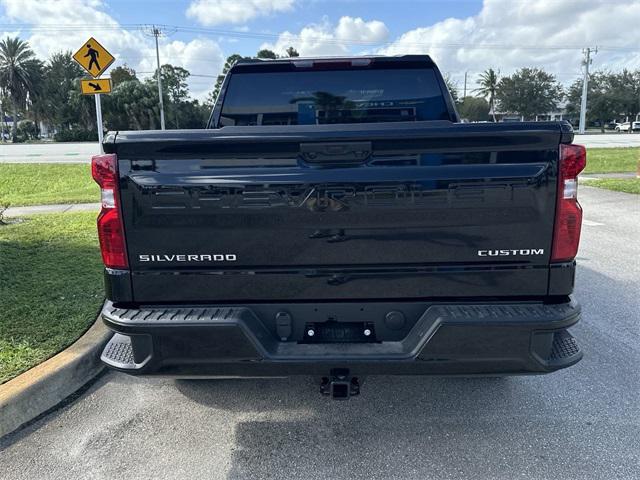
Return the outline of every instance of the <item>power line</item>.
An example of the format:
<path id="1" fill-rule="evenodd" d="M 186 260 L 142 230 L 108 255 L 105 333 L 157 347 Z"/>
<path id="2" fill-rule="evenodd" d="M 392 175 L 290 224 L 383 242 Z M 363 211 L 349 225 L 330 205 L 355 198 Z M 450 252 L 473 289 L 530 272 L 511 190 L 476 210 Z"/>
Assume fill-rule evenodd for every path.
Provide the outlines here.
<path id="1" fill-rule="evenodd" d="M 402 44 L 406 47 L 420 47 L 436 49 L 500 50 L 560 51 L 583 50 L 584 45 L 546 45 L 500 44 L 465 43 L 411 42 Z M 28 24 L 0 24 L 1 29 L 27 29 L 33 32 L 64 32 L 75 31 L 81 28 L 109 31 L 113 30 L 144 31 L 150 27 L 146 24 L 123 24 L 119 25 L 87 24 L 58 25 L 54 24 L 42 24 L 35 26 Z M 253 32 L 244 32 L 233 30 L 216 29 L 210 28 L 163 24 L 155 26 L 161 30 L 186 33 L 193 33 L 208 36 L 215 36 L 269 40 L 279 40 L 282 35 L 276 34 Z M 321 38 L 322 42 L 327 44 L 359 46 L 376 46 L 381 47 L 394 45 L 395 41 L 370 41 L 355 39 Z M 632 47 L 605 45 L 599 47 L 599 51 L 640 52 L 640 47 Z M 302 40 L 299 34 L 290 34 L 287 38 L 293 42 Z"/>
<path id="2" fill-rule="evenodd" d="M 213 78 L 217 78 L 218 76 L 219 75 L 201 74 L 194 74 L 189 72 L 189 78 L 192 77 L 200 77 Z M 141 75 L 149 74 L 153 74 L 156 72 L 146 71 L 136 71 L 137 74 L 143 74 Z"/>

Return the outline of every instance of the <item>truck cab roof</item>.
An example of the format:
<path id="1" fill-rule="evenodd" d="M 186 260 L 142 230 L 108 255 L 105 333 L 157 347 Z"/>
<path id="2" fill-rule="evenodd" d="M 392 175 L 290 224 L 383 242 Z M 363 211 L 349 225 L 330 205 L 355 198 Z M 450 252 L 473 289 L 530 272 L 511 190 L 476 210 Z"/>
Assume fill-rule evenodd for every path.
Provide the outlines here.
<path id="1" fill-rule="evenodd" d="M 368 67 L 376 65 L 383 65 L 388 68 L 394 64 L 405 67 L 409 64 L 424 67 L 435 67 L 435 64 L 429 55 L 401 55 L 389 56 L 377 55 L 355 56 L 334 56 L 312 57 L 286 57 L 274 59 L 254 58 L 244 58 L 240 60 L 230 69 L 229 73 L 248 66 L 252 67 L 259 66 L 266 69 L 277 66 L 292 66 L 298 68 L 311 68 L 315 66 L 324 66 L 333 65 L 338 67 L 350 65 L 352 67 Z"/>

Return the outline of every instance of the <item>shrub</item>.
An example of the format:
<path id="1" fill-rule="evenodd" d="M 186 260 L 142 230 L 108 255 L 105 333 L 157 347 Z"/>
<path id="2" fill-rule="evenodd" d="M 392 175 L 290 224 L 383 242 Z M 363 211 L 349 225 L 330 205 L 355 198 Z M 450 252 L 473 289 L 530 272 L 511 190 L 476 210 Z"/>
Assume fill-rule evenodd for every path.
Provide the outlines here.
<path id="1" fill-rule="evenodd" d="M 62 130 L 54 134 L 54 140 L 57 142 L 67 142 L 90 141 L 97 141 L 98 136 L 96 130 L 79 129 L 72 129 L 68 130 Z"/>
<path id="2" fill-rule="evenodd" d="M 29 140 L 38 139 L 38 133 L 36 125 L 33 121 L 27 120 L 23 120 L 18 123 L 17 130 L 17 142 L 24 142 Z"/>

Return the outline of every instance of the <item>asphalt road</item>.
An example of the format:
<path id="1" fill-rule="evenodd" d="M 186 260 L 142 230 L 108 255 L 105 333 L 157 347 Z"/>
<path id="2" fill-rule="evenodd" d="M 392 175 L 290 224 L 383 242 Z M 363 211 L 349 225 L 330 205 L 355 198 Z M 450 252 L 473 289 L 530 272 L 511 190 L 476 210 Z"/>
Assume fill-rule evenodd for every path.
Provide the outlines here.
<path id="1" fill-rule="evenodd" d="M 77 143 L 51 143 L 29 144 L 0 144 L 0 163 L 89 163 L 92 156 L 99 153 L 99 144 L 96 142 L 81 142 Z"/>
<path id="2" fill-rule="evenodd" d="M 588 148 L 604 148 L 627 147 L 640 147 L 640 133 L 634 133 L 630 134 L 626 133 L 611 133 L 607 134 L 594 134 L 576 135 L 574 141 L 575 143 L 584 145 Z"/>
<path id="3" fill-rule="evenodd" d="M 55 143 L 33 144 L 0 144 L 0 163 L 88 163 L 92 155 L 99 153 L 98 143 L 85 142 L 83 143 Z M 611 133 L 603 135 L 594 134 L 582 135 L 576 135 L 575 143 L 583 144 L 589 148 L 626 147 L 640 147 L 640 133 L 622 134 Z"/>
<path id="4" fill-rule="evenodd" d="M 321 396 L 312 378 L 266 380 L 178 381 L 166 379 L 142 379 L 114 373 L 105 374 L 82 397 L 0 442 L 0 477 L 4 480 L 29 478 L 46 479 L 80 478 L 187 479 L 360 479 L 635 479 L 640 478 L 640 321 L 639 284 L 640 197 L 581 186 L 581 200 L 586 211 L 576 290 L 584 310 L 583 321 L 572 329 L 586 354 L 582 362 L 571 368 L 551 375 L 497 379 L 371 377 L 364 383 L 361 395 L 347 402 L 332 402 Z"/>

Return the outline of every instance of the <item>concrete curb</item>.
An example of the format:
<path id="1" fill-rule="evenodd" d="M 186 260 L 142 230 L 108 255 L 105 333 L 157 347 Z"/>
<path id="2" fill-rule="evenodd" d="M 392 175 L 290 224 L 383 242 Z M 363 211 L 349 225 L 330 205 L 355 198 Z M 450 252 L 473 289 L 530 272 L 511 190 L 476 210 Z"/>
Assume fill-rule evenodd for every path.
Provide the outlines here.
<path id="1" fill-rule="evenodd" d="M 68 348 L 41 364 L 0 386 L 0 437 L 11 432 L 50 409 L 75 392 L 102 371 L 104 367 L 100 361 L 100 354 L 113 333 L 105 327 L 99 315 L 96 321 L 83 336 Z"/>
<path id="2" fill-rule="evenodd" d="M 621 179 L 636 178 L 636 172 L 623 172 L 621 173 L 611 173 L 589 174 L 580 174 L 578 178 L 582 181 L 596 180 L 605 179 Z"/>

